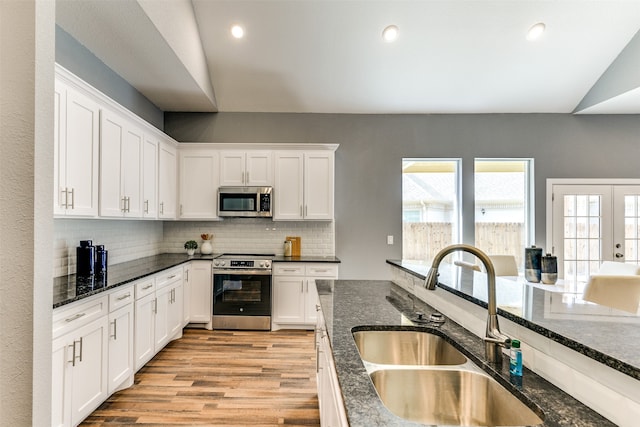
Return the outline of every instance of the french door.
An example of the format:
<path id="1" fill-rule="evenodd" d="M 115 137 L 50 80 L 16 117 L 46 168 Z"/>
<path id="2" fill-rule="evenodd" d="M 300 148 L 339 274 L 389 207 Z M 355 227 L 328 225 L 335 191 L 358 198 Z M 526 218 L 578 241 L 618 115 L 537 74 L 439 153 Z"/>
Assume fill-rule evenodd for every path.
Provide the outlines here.
<path id="1" fill-rule="evenodd" d="M 558 258 L 558 274 L 567 283 L 586 282 L 590 275 L 598 271 L 603 261 L 613 261 L 640 264 L 640 181 L 637 185 L 631 184 L 553 184 L 547 187 L 551 190 L 551 224 L 547 224 L 547 231 L 551 230 L 551 246 L 546 252 L 553 252 Z"/>

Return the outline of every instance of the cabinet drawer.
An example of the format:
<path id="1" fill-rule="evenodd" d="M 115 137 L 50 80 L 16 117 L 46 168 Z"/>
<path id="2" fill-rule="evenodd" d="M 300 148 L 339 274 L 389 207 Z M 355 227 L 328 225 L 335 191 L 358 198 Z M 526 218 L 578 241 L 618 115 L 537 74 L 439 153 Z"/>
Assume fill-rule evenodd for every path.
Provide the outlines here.
<path id="1" fill-rule="evenodd" d="M 53 311 L 53 324 L 52 328 L 53 338 L 56 338 L 66 333 L 108 314 L 108 299 L 107 295 L 102 295 L 96 298 L 91 298 L 90 300 L 73 303 L 66 307 L 61 307 Z"/>
<path id="2" fill-rule="evenodd" d="M 338 278 L 338 265 L 330 263 L 317 263 L 313 264 L 306 264 L 306 276 L 319 277 L 327 277 Z"/>
<path id="3" fill-rule="evenodd" d="M 178 281 L 182 281 L 183 273 L 183 267 L 182 266 L 164 271 L 160 273 L 156 276 L 156 288 L 160 289 Z"/>
<path id="4" fill-rule="evenodd" d="M 155 278 L 151 277 L 151 278 L 144 279 L 136 283 L 135 288 L 135 299 L 137 300 L 145 296 L 154 292 L 156 283 L 155 282 Z"/>
<path id="5" fill-rule="evenodd" d="M 117 289 L 109 294 L 109 312 L 112 312 L 126 305 L 134 302 L 134 289 L 133 285 L 129 285 Z"/>
<path id="6" fill-rule="evenodd" d="M 301 263 L 274 263 L 273 268 L 273 275 L 296 276 L 305 276 L 305 265 Z"/>

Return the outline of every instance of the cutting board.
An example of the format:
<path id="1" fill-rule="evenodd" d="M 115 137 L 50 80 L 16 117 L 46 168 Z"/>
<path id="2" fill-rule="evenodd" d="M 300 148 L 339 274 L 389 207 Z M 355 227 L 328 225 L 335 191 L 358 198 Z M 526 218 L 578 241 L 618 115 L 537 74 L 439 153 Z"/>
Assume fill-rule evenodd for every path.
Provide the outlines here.
<path id="1" fill-rule="evenodd" d="M 287 236 L 285 240 L 290 240 L 292 243 L 292 256 L 297 257 L 301 256 L 301 237 L 297 236 Z"/>

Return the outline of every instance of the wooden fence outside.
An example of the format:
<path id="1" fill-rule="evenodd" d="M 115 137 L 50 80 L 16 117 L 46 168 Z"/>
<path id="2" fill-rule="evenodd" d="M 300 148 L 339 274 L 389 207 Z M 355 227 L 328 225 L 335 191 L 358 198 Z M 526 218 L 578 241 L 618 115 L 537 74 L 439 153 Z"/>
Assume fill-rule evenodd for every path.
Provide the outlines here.
<path id="1" fill-rule="evenodd" d="M 438 251 L 452 243 L 452 223 L 403 223 L 403 259 L 430 261 Z M 521 270 L 524 263 L 524 223 L 486 223 L 475 223 L 475 246 L 491 255 L 500 255 L 509 254 L 515 256 L 517 264 Z"/>

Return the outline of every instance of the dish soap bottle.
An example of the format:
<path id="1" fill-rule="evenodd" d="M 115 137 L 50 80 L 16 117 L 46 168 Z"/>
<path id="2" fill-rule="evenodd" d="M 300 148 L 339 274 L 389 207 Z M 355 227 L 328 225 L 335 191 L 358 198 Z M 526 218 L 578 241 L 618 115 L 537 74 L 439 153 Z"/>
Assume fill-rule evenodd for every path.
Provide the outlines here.
<path id="1" fill-rule="evenodd" d="M 520 341 L 516 339 L 511 341 L 510 358 L 510 375 L 513 376 L 521 377 L 523 372 L 522 353 L 520 346 Z"/>

